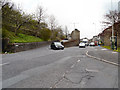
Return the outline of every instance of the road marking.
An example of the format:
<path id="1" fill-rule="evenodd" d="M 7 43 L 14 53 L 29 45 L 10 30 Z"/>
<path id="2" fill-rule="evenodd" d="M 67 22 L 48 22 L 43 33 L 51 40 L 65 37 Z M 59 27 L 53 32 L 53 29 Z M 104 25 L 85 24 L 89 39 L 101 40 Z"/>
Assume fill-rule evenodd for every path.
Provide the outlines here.
<path id="1" fill-rule="evenodd" d="M 82 61 L 80 60 L 76 61 L 78 62 Z"/>
<path id="2" fill-rule="evenodd" d="M 9 64 L 9 62 L 7 63 L 0 64 L 0 66 L 7 65 Z"/>
<path id="3" fill-rule="evenodd" d="M 104 50 L 108 50 L 106 49 L 100 49 L 104 51 Z"/>
<path id="4" fill-rule="evenodd" d="M 116 52 L 111 52 L 114 53 L 118 53 Z"/>
<path id="5" fill-rule="evenodd" d="M 100 72 L 97 70 L 91 70 L 86 68 L 85 70 L 89 72 Z"/>
<path id="6" fill-rule="evenodd" d="M 88 54 L 88 50 L 86 53 L 87 56 L 101 61 L 111 64 L 117 66 L 119 66 L 119 64 L 113 62 L 107 61 L 109 60 L 102 59 L 89 55 Z"/>

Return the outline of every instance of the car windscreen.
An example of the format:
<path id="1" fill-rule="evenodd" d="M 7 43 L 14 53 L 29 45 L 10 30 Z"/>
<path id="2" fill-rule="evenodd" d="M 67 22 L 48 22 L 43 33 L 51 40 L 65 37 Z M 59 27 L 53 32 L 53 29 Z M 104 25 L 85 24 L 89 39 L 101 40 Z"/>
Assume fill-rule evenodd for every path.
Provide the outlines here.
<path id="1" fill-rule="evenodd" d="M 63 45 L 59 42 L 55 42 L 53 43 L 57 46 L 61 46 Z"/>
<path id="2" fill-rule="evenodd" d="M 85 43 L 80 43 L 80 45 L 85 45 Z"/>

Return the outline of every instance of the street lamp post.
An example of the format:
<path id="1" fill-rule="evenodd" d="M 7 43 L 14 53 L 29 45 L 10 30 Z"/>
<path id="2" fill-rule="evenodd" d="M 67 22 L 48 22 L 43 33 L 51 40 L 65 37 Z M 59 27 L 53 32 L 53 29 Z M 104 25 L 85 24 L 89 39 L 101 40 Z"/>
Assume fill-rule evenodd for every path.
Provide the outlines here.
<path id="1" fill-rule="evenodd" d="M 114 21 L 112 8 L 112 0 L 111 1 L 111 8 L 112 20 L 112 31 L 111 44 L 111 49 L 115 50 L 114 49 L 114 41 L 115 43 L 114 36 Z"/>

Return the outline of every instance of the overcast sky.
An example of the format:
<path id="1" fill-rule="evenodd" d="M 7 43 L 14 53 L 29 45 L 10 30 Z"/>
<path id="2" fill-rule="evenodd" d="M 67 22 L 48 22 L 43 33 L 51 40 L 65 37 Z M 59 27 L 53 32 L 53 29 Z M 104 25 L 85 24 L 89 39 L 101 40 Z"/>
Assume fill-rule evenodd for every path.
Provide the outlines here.
<path id="1" fill-rule="evenodd" d="M 101 23 L 100 23 L 103 19 L 103 15 L 109 11 L 110 9 L 111 11 L 111 1 L 113 2 L 113 7 L 112 9 L 118 9 L 118 1 L 120 1 L 120 0 L 11 0 L 13 2 L 17 4 L 15 5 L 19 5 L 22 9 L 24 11 L 31 14 L 35 12 L 38 5 L 45 7 L 43 8 L 46 9 L 46 13 L 49 15 L 54 15 L 57 20 L 60 26 L 61 24 L 63 27 L 67 26 L 70 33 L 73 29 L 74 31 L 74 24 L 72 23 L 76 23 L 75 26 L 79 31 L 80 29 L 80 38 L 82 38 L 86 37 L 91 38 L 95 35 L 96 35 L 101 32 Z"/>

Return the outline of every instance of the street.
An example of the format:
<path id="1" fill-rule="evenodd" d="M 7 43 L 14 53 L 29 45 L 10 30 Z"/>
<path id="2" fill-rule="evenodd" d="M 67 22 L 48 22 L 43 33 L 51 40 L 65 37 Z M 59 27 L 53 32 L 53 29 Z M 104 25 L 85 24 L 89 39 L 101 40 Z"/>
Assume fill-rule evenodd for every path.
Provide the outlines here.
<path id="1" fill-rule="evenodd" d="M 30 50 L 11 54 L 6 54 L 2 55 L 2 64 L 0 68 L 2 68 L 2 87 L 5 88 L 118 88 L 118 66 L 109 63 L 103 62 L 94 58 L 88 57 L 86 53 L 87 51 L 89 55 L 97 57 L 103 59 L 108 60 L 111 62 L 118 63 L 118 53 L 116 52 L 111 51 L 98 46 L 94 47 L 79 48 L 78 46 L 67 48 L 63 50 L 53 50 L 49 49 L 49 45 L 44 47 Z"/>

